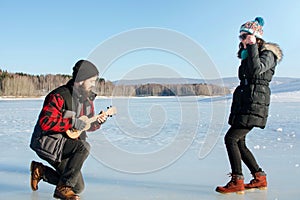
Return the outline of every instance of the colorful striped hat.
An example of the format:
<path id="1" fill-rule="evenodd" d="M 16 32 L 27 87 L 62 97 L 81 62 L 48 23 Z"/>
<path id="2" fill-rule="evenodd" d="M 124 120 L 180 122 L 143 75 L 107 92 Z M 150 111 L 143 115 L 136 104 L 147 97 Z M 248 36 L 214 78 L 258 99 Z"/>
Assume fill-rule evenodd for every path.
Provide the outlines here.
<path id="1" fill-rule="evenodd" d="M 263 31 L 264 21 L 262 17 L 256 17 L 254 21 L 249 21 L 240 26 L 240 32 L 246 32 L 252 34 L 258 38 L 262 38 L 263 34 Z"/>

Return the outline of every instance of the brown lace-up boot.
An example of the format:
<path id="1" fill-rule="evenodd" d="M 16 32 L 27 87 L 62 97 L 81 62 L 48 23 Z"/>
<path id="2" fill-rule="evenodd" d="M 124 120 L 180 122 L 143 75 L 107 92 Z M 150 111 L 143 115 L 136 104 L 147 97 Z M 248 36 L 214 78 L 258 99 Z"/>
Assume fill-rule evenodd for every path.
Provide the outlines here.
<path id="1" fill-rule="evenodd" d="M 245 184 L 244 188 L 248 190 L 251 189 L 256 189 L 265 190 L 267 189 L 267 185 L 266 174 L 265 172 L 257 172 L 253 174 L 254 179 L 251 180 L 249 184 Z"/>
<path id="2" fill-rule="evenodd" d="M 241 175 L 231 174 L 231 180 L 226 184 L 228 185 L 222 186 L 218 186 L 216 189 L 217 192 L 224 193 L 232 193 L 234 192 L 238 194 L 244 194 L 244 177 Z"/>
<path id="3" fill-rule="evenodd" d="M 74 193 L 74 192 L 71 187 L 63 185 L 58 185 L 55 190 L 53 197 L 56 198 L 63 200 L 80 200 L 80 197 Z"/>
<path id="4" fill-rule="evenodd" d="M 32 160 L 30 167 L 31 176 L 30 181 L 32 190 L 34 191 L 38 190 L 38 184 L 40 180 L 41 180 L 43 175 L 45 171 L 45 166 L 41 163 L 33 161 Z"/>

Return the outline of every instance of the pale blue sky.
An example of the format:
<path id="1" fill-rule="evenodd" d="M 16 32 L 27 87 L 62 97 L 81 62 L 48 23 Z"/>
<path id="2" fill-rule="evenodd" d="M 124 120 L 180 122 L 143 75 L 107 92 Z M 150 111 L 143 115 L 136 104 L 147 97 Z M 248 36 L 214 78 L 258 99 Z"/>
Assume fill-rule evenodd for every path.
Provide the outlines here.
<path id="1" fill-rule="evenodd" d="M 87 58 L 96 47 L 113 36 L 129 30 L 150 27 L 166 28 L 185 35 L 201 45 L 213 62 L 222 77 L 228 77 L 237 76 L 237 70 L 239 63 L 236 54 L 238 47 L 238 33 L 240 25 L 247 21 L 253 20 L 257 16 L 261 16 L 265 19 L 264 34 L 264 40 L 279 43 L 284 53 L 284 58 L 277 68 L 276 76 L 300 77 L 299 62 L 299 38 L 300 28 L 299 24 L 300 18 L 300 1 L 290 0 L 276 2 L 269 0 L 235 1 L 231 0 L 224 1 L 214 0 L 154 0 L 150 1 L 136 0 L 78 1 L 74 0 L 65 1 L 53 0 L 49 1 L 29 0 L 24 1 L 10 0 L 0 0 L 0 25 L 1 29 L 0 46 L 0 68 L 12 72 L 21 72 L 33 74 L 71 74 L 73 65 L 78 59 Z M 133 65 L 146 65 L 150 63 L 163 64 L 176 68 L 181 75 L 191 79 L 199 77 L 192 70 L 180 69 L 181 61 L 175 62 L 169 61 L 165 63 L 159 57 L 150 55 L 144 62 L 141 57 L 139 63 L 130 63 L 129 59 L 123 59 L 122 66 L 117 66 L 103 74 L 104 78 L 111 80 L 122 79 Z M 141 73 L 137 78 L 144 78 Z"/>

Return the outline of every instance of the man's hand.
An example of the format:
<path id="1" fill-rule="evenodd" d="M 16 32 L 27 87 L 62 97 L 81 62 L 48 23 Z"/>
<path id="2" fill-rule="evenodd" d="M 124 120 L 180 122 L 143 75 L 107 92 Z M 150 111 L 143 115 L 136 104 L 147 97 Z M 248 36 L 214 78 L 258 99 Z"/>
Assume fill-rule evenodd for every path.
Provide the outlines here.
<path id="1" fill-rule="evenodd" d="M 100 114 L 97 119 L 98 123 L 102 124 L 103 123 L 106 121 L 108 116 L 104 113 L 106 112 L 101 111 Z"/>

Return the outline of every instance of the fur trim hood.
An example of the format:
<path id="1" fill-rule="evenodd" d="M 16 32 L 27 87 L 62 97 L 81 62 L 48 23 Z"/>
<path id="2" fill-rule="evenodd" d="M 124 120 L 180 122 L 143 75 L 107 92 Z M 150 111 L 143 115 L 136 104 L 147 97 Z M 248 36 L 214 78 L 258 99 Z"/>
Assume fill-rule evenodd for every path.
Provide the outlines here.
<path id="1" fill-rule="evenodd" d="M 267 50 L 272 51 L 275 55 L 277 58 L 279 63 L 282 59 L 283 55 L 282 51 L 279 46 L 278 44 L 274 43 L 265 43 L 262 48 L 261 51 L 263 51 Z"/>

